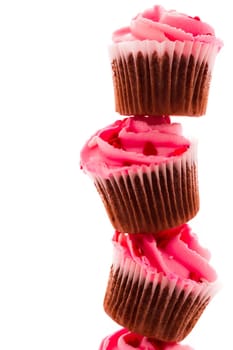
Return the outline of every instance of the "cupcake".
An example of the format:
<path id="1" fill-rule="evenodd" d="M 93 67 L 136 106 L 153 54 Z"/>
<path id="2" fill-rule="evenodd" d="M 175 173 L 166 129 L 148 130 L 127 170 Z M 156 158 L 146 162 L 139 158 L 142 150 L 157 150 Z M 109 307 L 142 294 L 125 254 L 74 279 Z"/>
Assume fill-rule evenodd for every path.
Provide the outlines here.
<path id="1" fill-rule="evenodd" d="M 173 115 L 200 116 L 206 113 L 209 90 L 214 63 L 216 56 L 223 44 L 215 35 L 214 30 L 210 25 L 201 21 L 199 17 L 192 17 L 172 10 L 167 12 L 162 6 L 154 6 L 133 18 L 129 27 L 122 28 L 114 32 L 112 38 L 112 43 L 109 48 L 110 57 L 112 68 L 115 99 L 115 109 L 122 115 L 158 115 L 162 114 Z"/>
<path id="2" fill-rule="evenodd" d="M 196 235 L 192 233 L 189 225 L 185 224 L 178 227 L 162 232 L 156 238 L 151 234 L 128 234 L 115 232 L 113 239 L 114 247 L 113 261 L 104 299 L 104 309 L 109 316 L 120 325 L 133 332 L 151 338 L 167 342 L 178 342 L 183 340 L 191 331 L 217 290 L 217 276 L 213 268 L 209 265 L 210 253 L 199 245 Z"/>
<path id="3" fill-rule="evenodd" d="M 158 341 L 154 339 L 144 337 L 141 335 L 133 333 L 125 329 L 121 329 L 113 334 L 104 338 L 101 343 L 99 350 L 137 350 L 193 350 L 192 348 L 186 345 L 175 343 L 166 343 Z"/>
<path id="4" fill-rule="evenodd" d="M 120 232 L 137 233 L 154 233 L 186 223 L 196 215 L 199 209 L 199 196 L 197 175 L 196 142 L 189 140 L 182 135 L 181 123 L 171 123 L 170 117 L 164 116 L 136 116 L 119 120 L 99 131 L 87 142 L 81 152 L 81 168 L 90 175 L 101 197 L 113 227 Z"/>

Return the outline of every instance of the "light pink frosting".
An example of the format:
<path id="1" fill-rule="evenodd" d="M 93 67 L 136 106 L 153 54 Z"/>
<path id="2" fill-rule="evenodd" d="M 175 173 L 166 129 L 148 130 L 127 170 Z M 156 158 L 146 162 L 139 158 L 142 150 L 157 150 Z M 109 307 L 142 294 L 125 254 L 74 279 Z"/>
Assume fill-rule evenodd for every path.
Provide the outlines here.
<path id="1" fill-rule="evenodd" d="M 209 43 L 216 42 L 219 46 L 219 50 L 222 46 L 222 41 L 216 38 L 214 30 L 209 24 L 201 21 L 199 17 L 192 17 L 174 10 L 167 11 L 161 6 L 154 6 L 154 7 L 144 11 L 143 13 L 139 13 L 136 17 L 132 19 L 130 26 L 122 28 L 114 32 L 112 38 L 114 43 L 131 40 L 155 40 L 159 42 L 162 42 L 166 40 L 177 41 L 199 41 Z"/>
<path id="2" fill-rule="evenodd" d="M 190 141 L 185 138 L 182 134 L 181 124 L 177 123 L 171 123 L 170 118 L 166 116 L 157 117 L 153 116 L 139 116 L 135 117 L 130 117 L 123 120 L 119 120 L 107 127 L 97 132 L 85 145 L 81 152 L 81 168 L 86 172 L 96 175 L 107 177 L 111 174 L 119 169 L 125 168 L 126 170 L 133 167 L 137 167 L 142 165 L 159 164 L 163 162 L 167 162 L 170 158 L 178 157 L 188 150 L 190 146 Z"/>
<path id="3" fill-rule="evenodd" d="M 129 257 L 147 269 L 153 270 L 159 273 L 161 272 L 165 275 L 172 278 L 175 275 L 181 278 L 194 280 L 198 282 L 206 281 L 209 282 L 214 282 L 217 278 L 215 270 L 209 265 L 210 253 L 207 249 L 201 247 L 198 242 L 197 236 L 193 233 L 188 225 L 184 224 L 185 225 L 161 232 L 156 238 L 151 234 L 128 234 L 116 232 L 113 239 L 115 245 L 120 249 L 122 249 L 124 255 Z"/>
<path id="4" fill-rule="evenodd" d="M 125 329 L 122 329 L 107 337 L 104 338 L 100 346 L 99 350 L 131 350 L 135 349 L 136 350 L 193 350 L 191 347 L 177 343 L 167 343 L 146 338 L 141 335 L 136 334 L 129 331 Z"/>

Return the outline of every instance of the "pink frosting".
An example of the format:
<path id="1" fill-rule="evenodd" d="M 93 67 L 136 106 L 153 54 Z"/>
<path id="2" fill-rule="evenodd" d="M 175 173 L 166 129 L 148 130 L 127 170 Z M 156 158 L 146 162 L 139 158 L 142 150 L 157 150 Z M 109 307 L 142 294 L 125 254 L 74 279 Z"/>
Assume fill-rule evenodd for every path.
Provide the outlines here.
<path id="1" fill-rule="evenodd" d="M 167 343 L 147 338 L 137 334 L 131 332 L 125 329 L 122 329 L 105 338 L 102 342 L 100 346 L 99 350 L 130 350 L 134 349 L 139 350 L 192 350 L 192 348 L 188 346 L 177 343 Z"/>
<path id="2" fill-rule="evenodd" d="M 81 168 L 86 172 L 107 177 L 115 171 L 123 168 L 127 169 L 143 165 L 158 164 L 165 162 L 172 158 L 182 155 L 190 146 L 190 141 L 185 138 L 182 134 L 181 124 L 177 123 L 171 123 L 170 118 L 166 116 L 162 116 L 158 117 L 154 116 L 139 116 L 135 117 L 131 117 L 116 121 L 115 123 L 97 132 L 85 145 L 81 152 Z"/>
<path id="3" fill-rule="evenodd" d="M 167 276 L 172 278 L 175 275 L 185 279 L 190 279 L 199 282 L 205 281 L 210 282 L 214 282 L 217 278 L 215 270 L 209 265 L 210 253 L 207 249 L 201 247 L 198 242 L 197 236 L 191 232 L 190 228 L 186 223 L 184 225 L 162 232 L 155 237 L 151 234 L 128 234 L 116 232 L 114 236 L 113 240 L 117 247 L 123 250 L 125 256 L 128 256 L 137 263 L 142 264 L 146 267 L 159 273 L 162 272 Z"/>
<path id="4" fill-rule="evenodd" d="M 122 28 L 114 32 L 112 38 L 114 43 L 131 40 L 155 40 L 161 42 L 165 40 L 177 41 L 198 41 L 210 43 L 215 42 L 219 45 L 219 50 L 222 46 L 222 41 L 216 38 L 214 30 L 209 24 L 201 21 L 199 17 L 192 17 L 182 13 L 178 13 L 177 11 L 173 10 L 166 11 L 162 6 L 154 6 L 154 7 L 144 11 L 143 13 L 139 13 L 136 17 L 132 19 L 130 26 Z"/>

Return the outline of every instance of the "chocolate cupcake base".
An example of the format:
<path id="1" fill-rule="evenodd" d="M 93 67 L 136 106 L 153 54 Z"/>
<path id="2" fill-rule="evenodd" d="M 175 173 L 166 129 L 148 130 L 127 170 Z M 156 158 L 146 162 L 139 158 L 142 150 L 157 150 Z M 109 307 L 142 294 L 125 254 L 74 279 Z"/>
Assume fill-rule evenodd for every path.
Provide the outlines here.
<path id="1" fill-rule="evenodd" d="M 200 283 L 189 280 L 181 280 L 177 278 L 170 279 L 161 273 L 157 273 L 150 271 L 145 272 L 139 265 L 119 254 L 115 255 L 115 261 L 111 268 L 109 279 L 104 300 L 104 310 L 114 321 L 131 331 L 155 339 L 168 342 L 177 342 L 182 340 L 190 333 L 214 294 L 214 285 L 206 282 Z"/>
<path id="2" fill-rule="evenodd" d="M 205 43 L 191 42 L 177 42 L 160 43 L 153 41 L 141 41 L 122 43 L 116 44 L 110 47 L 110 55 L 112 68 L 115 99 L 115 109 L 122 115 L 173 115 L 200 116 L 206 113 L 213 62 L 217 52 L 217 47 Z"/>
<path id="3" fill-rule="evenodd" d="M 107 179 L 96 177 L 94 181 L 97 189 L 102 199 L 107 212 L 113 226 L 117 230 L 121 232 L 136 233 L 154 233 L 186 223 L 196 215 L 199 209 L 199 199 L 198 182 L 195 145 L 192 145 L 190 149 L 181 156 L 177 157 L 167 163 L 158 165 L 144 166 L 140 167 L 137 172 L 131 172 L 114 175 Z"/>

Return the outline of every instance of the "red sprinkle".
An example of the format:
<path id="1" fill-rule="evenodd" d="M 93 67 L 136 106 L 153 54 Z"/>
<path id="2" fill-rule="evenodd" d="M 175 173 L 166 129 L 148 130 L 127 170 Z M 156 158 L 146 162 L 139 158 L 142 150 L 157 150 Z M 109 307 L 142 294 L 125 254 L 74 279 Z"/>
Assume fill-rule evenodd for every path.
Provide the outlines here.
<path id="1" fill-rule="evenodd" d="M 186 151 L 188 147 L 187 146 L 183 146 L 181 147 L 180 147 L 176 149 L 172 152 L 171 151 L 170 156 L 177 156 L 182 154 Z"/>
<path id="2" fill-rule="evenodd" d="M 135 256 L 141 257 L 140 256 L 144 255 L 143 252 L 143 251 L 140 247 L 136 246 L 133 246 L 133 248 Z"/>
<path id="3" fill-rule="evenodd" d="M 112 145 L 113 147 L 118 148 L 122 148 L 121 140 L 119 139 L 118 134 L 119 133 L 114 133 L 111 137 L 110 139 L 109 137 L 108 143 Z"/>
<path id="4" fill-rule="evenodd" d="M 133 164 L 129 161 L 123 161 L 123 166 L 131 166 Z"/>
<path id="5" fill-rule="evenodd" d="M 141 235 L 139 234 L 131 234 L 130 237 L 132 241 L 132 246 L 135 256 L 136 256 L 140 257 L 144 255 L 144 252 L 143 252 L 141 240 L 143 239 Z"/>
<path id="6" fill-rule="evenodd" d="M 191 17 L 193 16 L 187 16 L 190 18 L 194 19 L 198 21 L 200 21 L 200 18 L 197 16 Z"/>
<path id="7" fill-rule="evenodd" d="M 200 280 L 200 277 L 197 273 L 193 272 L 190 272 L 189 274 L 189 278 L 197 282 L 201 281 Z"/>
<path id="8" fill-rule="evenodd" d="M 135 348 L 138 348 L 140 346 L 141 340 L 142 337 L 140 335 L 133 333 L 129 333 L 124 336 L 124 338 L 125 342 L 129 345 Z"/>
<path id="9" fill-rule="evenodd" d="M 158 154 L 157 150 L 153 144 L 153 143 L 148 141 L 148 142 L 145 143 L 143 150 L 143 154 L 146 155 L 156 155 Z"/>

